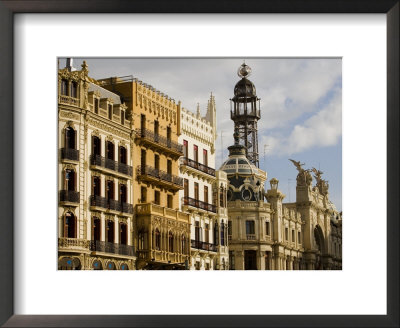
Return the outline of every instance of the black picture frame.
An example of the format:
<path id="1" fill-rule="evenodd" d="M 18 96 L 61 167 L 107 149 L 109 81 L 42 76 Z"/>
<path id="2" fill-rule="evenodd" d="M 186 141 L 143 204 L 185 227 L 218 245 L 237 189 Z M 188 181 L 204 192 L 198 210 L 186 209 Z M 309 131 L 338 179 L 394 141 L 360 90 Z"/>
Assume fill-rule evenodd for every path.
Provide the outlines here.
<path id="1" fill-rule="evenodd" d="M 6 327 L 155 327 L 163 326 L 180 327 L 196 327 L 200 326 L 219 327 L 378 327 L 399 327 L 399 182 L 399 16 L 399 0 L 274 0 L 270 1 L 250 0 L 210 0 L 196 1 L 174 0 L 170 1 L 160 0 L 145 1 L 105 0 L 80 1 L 72 0 L 46 0 L 38 1 L 0 0 L 0 61 L 1 65 L 0 82 L 0 184 L 0 208 L 2 209 L 0 217 L 0 256 L 2 263 L 0 267 L 0 323 Z M 17 206 L 13 194 L 13 178 L 15 173 L 13 167 L 13 134 L 18 132 L 13 120 L 13 18 L 15 13 L 385 13 L 387 17 L 387 315 L 295 315 L 285 316 L 277 315 L 231 316 L 217 315 L 212 316 L 196 315 L 159 316 L 125 315 L 120 316 L 78 315 L 14 315 L 13 281 L 13 205 Z"/>

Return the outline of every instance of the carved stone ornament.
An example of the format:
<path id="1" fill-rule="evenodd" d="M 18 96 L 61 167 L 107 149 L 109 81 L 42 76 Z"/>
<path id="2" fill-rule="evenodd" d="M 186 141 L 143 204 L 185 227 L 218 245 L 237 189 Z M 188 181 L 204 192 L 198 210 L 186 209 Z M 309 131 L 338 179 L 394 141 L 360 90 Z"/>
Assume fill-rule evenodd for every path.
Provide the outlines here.
<path id="1" fill-rule="evenodd" d="M 80 118 L 79 114 L 74 113 L 65 111 L 60 111 L 60 117 L 62 117 L 70 119 L 79 120 Z"/>

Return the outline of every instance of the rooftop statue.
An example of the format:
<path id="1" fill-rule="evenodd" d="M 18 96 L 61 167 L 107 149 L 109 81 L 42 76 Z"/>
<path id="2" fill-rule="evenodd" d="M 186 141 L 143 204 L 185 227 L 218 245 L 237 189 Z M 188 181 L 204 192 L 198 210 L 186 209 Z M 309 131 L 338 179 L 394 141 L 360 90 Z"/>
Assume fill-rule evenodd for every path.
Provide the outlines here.
<path id="1" fill-rule="evenodd" d="M 289 159 L 295 166 L 299 172 L 297 176 L 297 185 L 302 186 L 311 186 L 312 178 L 311 174 L 309 169 L 303 169 L 302 166 L 306 164 L 304 163 L 300 163 L 300 161 L 296 161 L 291 159 Z"/>

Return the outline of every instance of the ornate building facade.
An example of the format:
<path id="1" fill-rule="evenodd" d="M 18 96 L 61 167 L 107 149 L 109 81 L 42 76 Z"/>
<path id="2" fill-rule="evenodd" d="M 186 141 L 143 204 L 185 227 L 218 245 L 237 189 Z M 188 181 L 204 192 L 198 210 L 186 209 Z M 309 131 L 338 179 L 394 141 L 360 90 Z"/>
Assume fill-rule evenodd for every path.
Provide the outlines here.
<path id="1" fill-rule="evenodd" d="M 206 116 L 202 117 L 198 106 L 196 114 L 182 108 L 181 115 L 181 134 L 178 141 L 183 145 L 183 156 L 180 160 L 180 175 L 183 179 L 184 188 L 180 193 L 181 207 L 183 211 L 190 213 L 191 225 L 191 246 L 190 269 L 195 270 L 222 270 L 228 268 L 227 224 L 226 197 L 227 178 L 224 172 L 216 172 L 215 167 L 216 116 L 215 98 L 211 95 L 208 103 Z"/>
<path id="2" fill-rule="evenodd" d="M 58 231 L 59 269 L 134 269 L 136 264 L 133 235 L 134 230 L 132 196 L 132 153 L 131 121 L 125 118 L 126 108 L 119 96 L 99 86 L 88 75 L 88 67 L 84 61 L 81 71 L 75 71 L 71 65 L 58 71 L 58 108 L 59 158 L 58 171 L 59 183 Z"/>
<path id="3" fill-rule="evenodd" d="M 303 169 L 304 164 L 291 160 L 297 170 L 296 202 L 283 204 L 285 196 L 279 189 L 279 181 L 274 178 L 269 181 L 270 188 L 266 191 L 267 173 L 259 168 L 257 121 L 261 118 L 260 102 L 254 85 L 248 78 L 252 70 L 243 63 L 238 72 L 241 79 L 235 86 L 230 115 L 234 123 L 234 145 L 229 147 L 229 156 L 219 170 L 215 170 L 216 114 L 215 98 L 211 95 L 205 116 L 201 115 L 199 107 L 195 114 L 183 108 L 181 104 L 149 85 L 130 76 L 96 80 L 88 76 L 88 65 L 84 61 L 80 70 L 73 69 L 72 61 L 67 61 L 67 67 L 58 70 L 58 198 L 58 268 L 68 270 L 90 270 L 181 269 L 204 270 L 294 270 L 341 269 L 342 239 L 342 217 L 329 198 L 329 185 L 318 169 Z"/>
<path id="4" fill-rule="evenodd" d="M 190 246 L 190 222 L 189 215 L 179 209 L 179 191 L 183 189 L 183 180 L 179 175 L 179 159 L 183 154 L 183 146 L 177 142 L 180 132 L 180 122 L 181 104 L 153 87 L 129 76 L 120 78 L 114 77 L 97 81 L 105 88 L 120 95 L 127 107 L 127 114 L 132 123 L 133 148 L 132 155 L 134 164 L 133 185 L 133 200 L 136 229 L 134 236 L 137 240 L 137 269 L 174 269 L 185 268 L 189 260 Z"/>
<path id="5" fill-rule="evenodd" d="M 278 188 L 279 181 L 274 178 L 270 180 L 270 189 L 265 192 L 264 185 L 267 179 L 267 173 L 258 168 L 257 122 L 261 115 L 259 102 L 254 84 L 247 78 L 252 70 L 244 63 L 237 72 L 241 79 L 235 86 L 231 116 L 235 126 L 234 145 L 229 148 L 229 158 L 221 165 L 221 170 L 226 172 L 229 182 L 228 199 L 229 233 L 229 265 L 231 270 L 292 270 L 341 269 L 342 218 L 330 200 L 328 190 L 330 185 L 321 178 L 322 171 L 314 169 L 303 169 L 301 163 L 291 160 L 298 170 L 296 192 L 296 203 L 283 203 L 284 195 Z M 314 172 L 316 183 L 313 187 L 311 171 Z"/>

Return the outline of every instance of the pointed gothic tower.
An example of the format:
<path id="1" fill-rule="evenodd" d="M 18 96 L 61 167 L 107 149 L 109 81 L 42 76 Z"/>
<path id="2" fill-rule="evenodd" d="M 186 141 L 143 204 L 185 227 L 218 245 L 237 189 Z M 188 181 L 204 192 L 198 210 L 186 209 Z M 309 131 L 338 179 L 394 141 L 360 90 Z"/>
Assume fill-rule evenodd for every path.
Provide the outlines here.
<path id="1" fill-rule="evenodd" d="M 210 98 L 208 101 L 207 108 L 207 112 L 205 118 L 211 125 L 213 129 L 214 140 L 216 140 L 217 136 L 217 131 L 216 122 L 217 124 L 216 117 L 216 108 L 215 99 L 212 93 L 211 92 Z"/>
<path id="2" fill-rule="evenodd" d="M 251 74 L 251 68 L 244 63 L 238 68 L 238 76 L 242 78 L 235 86 L 234 91 L 234 96 L 231 100 L 231 118 L 234 122 L 235 131 L 238 131 L 239 135 L 239 143 L 245 147 L 247 159 L 259 168 L 258 136 L 257 122 L 260 118 L 260 100 L 256 94 L 256 89 L 253 83 L 246 78 Z"/>

